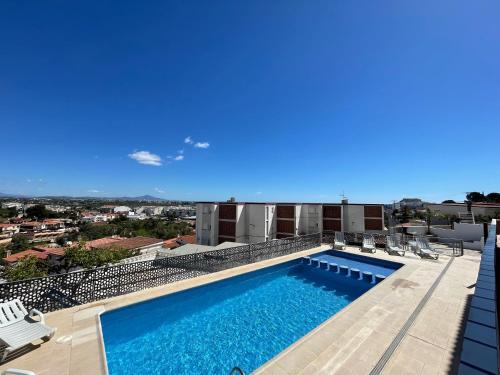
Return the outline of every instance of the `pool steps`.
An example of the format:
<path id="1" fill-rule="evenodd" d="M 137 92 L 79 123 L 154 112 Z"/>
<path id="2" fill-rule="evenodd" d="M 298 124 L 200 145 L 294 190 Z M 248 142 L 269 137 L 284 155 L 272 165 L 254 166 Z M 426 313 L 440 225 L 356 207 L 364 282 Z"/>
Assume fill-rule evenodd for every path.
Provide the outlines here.
<path id="1" fill-rule="evenodd" d="M 301 258 L 302 264 L 311 266 L 317 268 L 337 273 L 344 276 L 353 278 L 354 279 L 370 283 L 374 283 L 376 284 L 384 280 L 386 276 L 378 274 L 374 275 L 370 272 L 366 271 L 362 271 L 356 268 L 350 268 L 344 265 L 339 265 L 336 263 L 330 263 L 325 260 L 321 260 L 317 258 L 311 258 L 310 256 L 306 256 Z"/>

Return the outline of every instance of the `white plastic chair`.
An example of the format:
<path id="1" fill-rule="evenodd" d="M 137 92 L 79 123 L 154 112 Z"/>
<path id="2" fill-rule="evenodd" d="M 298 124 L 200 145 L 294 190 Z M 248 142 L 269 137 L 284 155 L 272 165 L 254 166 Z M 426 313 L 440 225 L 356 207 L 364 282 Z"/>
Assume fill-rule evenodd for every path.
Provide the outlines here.
<path id="1" fill-rule="evenodd" d="M 342 250 L 346 248 L 345 238 L 344 237 L 344 233 L 342 232 L 337 232 L 337 231 L 335 232 L 334 247 L 336 249 L 340 249 Z"/>
<path id="2" fill-rule="evenodd" d="M 6 357 L 12 352 L 25 346 L 38 339 L 51 339 L 57 329 L 45 325 L 44 315 L 40 311 L 33 309 L 28 313 L 19 299 L 14 300 L 0 304 L 0 341 L 7 345 L 0 362 L 5 362 Z M 34 320 L 36 316 L 40 320 Z"/>
<path id="3" fill-rule="evenodd" d="M 364 234 L 363 236 L 362 251 L 367 252 L 375 253 L 376 252 L 375 241 L 372 235 L 370 234 Z"/>
<path id="4" fill-rule="evenodd" d="M 397 237 L 396 237 L 392 235 L 388 235 L 390 236 L 386 236 L 386 247 L 385 249 L 388 254 L 395 255 L 404 256 L 405 254 L 405 250 L 401 247 Z"/>

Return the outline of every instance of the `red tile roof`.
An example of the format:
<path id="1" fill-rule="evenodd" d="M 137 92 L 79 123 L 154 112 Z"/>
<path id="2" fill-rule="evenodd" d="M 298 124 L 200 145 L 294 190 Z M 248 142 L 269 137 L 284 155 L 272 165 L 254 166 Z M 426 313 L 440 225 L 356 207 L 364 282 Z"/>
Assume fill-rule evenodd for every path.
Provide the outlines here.
<path id="1" fill-rule="evenodd" d="M 2 223 L 0 223 L 0 224 L 0 228 L 18 227 L 19 227 L 19 224 Z"/>
<path id="2" fill-rule="evenodd" d="M 40 226 L 44 224 L 40 222 L 31 221 L 33 222 L 24 222 L 20 224 L 23 226 Z"/>
<path id="3" fill-rule="evenodd" d="M 105 237 L 100 239 L 89 241 L 85 243 L 85 247 L 88 249 L 92 248 L 96 248 L 105 247 L 111 245 L 124 239 L 125 238 L 119 237 Z"/>
<path id="4" fill-rule="evenodd" d="M 104 238 L 87 242 L 86 247 L 87 249 L 96 248 L 106 248 L 115 247 L 125 249 L 135 249 L 158 244 L 162 245 L 163 240 L 155 238 L 145 237 L 134 237 L 130 238 L 114 237 L 106 237 Z"/>
<path id="5" fill-rule="evenodd" d="M 54 224 L 62 224 L 63 222 L 62 220 L 56 219 L 47 219 L 49 220 L 45 220 L 44 219 L 43 224 L 53 225 Z"/>
<path id="6" fill-rule="evenodd" d="M 23 251 L 15 254 L 13 254 L 3 259 L 7 262 L 10 263 L 16 262 L 20 259 L 29 255 L 33 255 L 39 259 L 43 260 L 47 259 L 48 256 L 49 255 L 43 252 L 31 249 Z"/>
<path id="7" fill-rule="evenodd" d="M 127 238 L 115 243 L 112 245 L 123 249 L 136 249 L 148 246 L 157 245 L 163 245 L 163 240 L 157 238 L 143 237 L 133 237 L 131 238 Z"/>
<path id="8" fill-rule="evenodd" d="M 46 253 L 48 256 L 49 254 L 63 256 L 65 255 L 65 248 L 61 247 L 39 247 L 37 246 L 33 249 Z"/>

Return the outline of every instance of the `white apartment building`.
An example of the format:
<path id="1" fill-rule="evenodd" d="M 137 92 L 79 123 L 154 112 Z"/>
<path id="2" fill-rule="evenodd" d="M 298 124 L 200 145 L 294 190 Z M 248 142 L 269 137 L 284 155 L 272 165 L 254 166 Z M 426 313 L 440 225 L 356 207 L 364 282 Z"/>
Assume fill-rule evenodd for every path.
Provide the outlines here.
<path id="1" fill-rule="evenodd" d="M 197 202 L 196 228 L 197 238 L 197 244 L 214 246 L 224 242 L 255 243 L 269 240 L 328 231 L 343 231 L 360 232 L 381 231 L 385 230 L 383 204 L 350 204 L 345 201 L 339 204 L 315 203 L 256 203 L 234 202 Z"/>

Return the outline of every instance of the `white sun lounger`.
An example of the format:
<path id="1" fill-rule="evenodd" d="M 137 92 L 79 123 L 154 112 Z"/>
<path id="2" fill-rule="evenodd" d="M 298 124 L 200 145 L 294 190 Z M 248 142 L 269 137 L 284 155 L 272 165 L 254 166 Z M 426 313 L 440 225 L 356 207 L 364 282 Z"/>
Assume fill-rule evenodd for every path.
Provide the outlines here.
<path id="1" fill-rule="evenodd" d="M 56 330 L 46 325 L 43 314 L 34 308 L 28 313 L 18 298 L 14 300 L 0 304 L 0 342 L 4 343 L 6 347 L 0 361 L 3 362 L 10 353 L 25 346 L 38 339 L 48 339 L 52 338 Z M 39 321 L 33 318 L 39 316 Z"/>
<path id="2" fill-rule="evenodd" d="M 346 247 L 345 239 L 344 237 L 344 233 L 342 232 L 337 232 L 337 231 L 335 232 L 334 247 L 336 249 L 345 249 Z"/>
<path id="3" fill-rule="evenodd" d="M 2 375 L 36 375 L 34 372 L 26 370 L 15 369 L 13 368 L 8 368 L 2 372 Z"/>
<path id="4" fill-rule="evenodd" d="M 417 254 L 422 258 L 428 258 L 437 260 L 439 256 L 439 253 L 434 250 L 425 239 L 419 238 L 418 237 L 416 241 L 417 245 Z"/>
<path id="5" fill-rule="evenodd" d="M 376 252 L 375 241 L 372 235 L 368 234 L 364 234 L 363 237 L 363 241 L 361 250 L 365 252 L 370 252 L 374 253 Z"/>
<path id="6" fill-rule="evenodd" d="M 386 247 L 385 249 L 388 254 L 395 255 L 403 256 L 405 255 L 405 251 L 399 244 L 399 242 L 395 236 L 389 235 L 390 236 L 386 236 Z"/>

